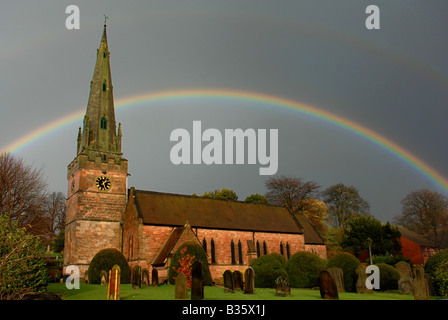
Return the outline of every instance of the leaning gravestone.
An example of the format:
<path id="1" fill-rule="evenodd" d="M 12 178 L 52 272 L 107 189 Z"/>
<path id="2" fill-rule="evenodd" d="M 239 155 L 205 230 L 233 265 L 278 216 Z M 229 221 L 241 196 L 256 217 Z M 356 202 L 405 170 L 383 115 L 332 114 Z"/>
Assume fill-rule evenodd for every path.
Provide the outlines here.
<path id="1" fill-rule="evenodd" d="M 401 294 L 413 294 L 413 287 L 412 280 L 413 282 L 412 275 L 412 271 L 410 266 L 407 262 L 403 261 L 401 261 L 396 264 L 395 265 L 396 270 L 398 271 L 400 275 L 400 279 L 398 281 L 398 287 L 400 291 Z"/>
<path id="2" fill-rule="evenodd" d="M 245 280 L 244 291 L 245 294 L 254 294 L 254 287 L 255 289 L 254 282 L 255 274 L 254 270 L 250 267 L 246 269 L 244 276 Z"/>
<path id="3" fill-rule="evenodd" d="M 193 263 L 192 270 L 192 279 L 191 296 L 191 300 L 202 300 L 204 297 L 204 285 L 202 267 L 202 263 L 198 260 Z"/>
<path id="4" fill-rule="evenodd" d="M 102 286 L 106 286 L 108 283 L 108 273 L 104 270 L 102 270 L 100 274 L 100 283 Z"/>
<path id="5" fill-rule="evenodd" d="M 429 292 L 427 280 L 426 281 L 424 269 L 422 266 L 414 266 L 414 274 L 415 276 L 413 280 L 414 295 L 414 299 L 417 300 L 429 300 Z"/>
<path id="6" fill-rule="evenodd" d="M 343 271 L 341 268 L 333 267 L 332 268 L 328 268 L 327 270 L 335 281 L 338 292 L 345 292 L 344 281 L 344 276 Z"/>
<path id="7" fill-rule="evenodd" d="M 244 286 L 243 279 L 243 275 L 240 270 L 235 270 L 233 273 L 234 286 L 234 290 L 243 290 Z"/>
<path id="8" fill-rule="evenodd" d="M 121 271 L 119 266 L 118 265 L 114 265 L 112 269 L 112 270 L 109 271 L 109 278 L 108 289 L 107 300 L 120 300 L 120 292 L 119 294 L 120 289 Z"/>
<path id="9" fill-rule="evenodd" d="M 141 288 L 141 267 L 137 265 L 133 267 L 132 284 L 133 289 L 137 289 Z"/>
<path id="10" fill-rule="evenodd" d="M 152 277 L 151 277 L 152 279 L 151 284 L 153 287 L 157 286 L 159 282 L 158 275 L 158 270 L 155 268 L 153 268 L 151 273 Z"/>
<path id="11" fill-rule="evenodd" d="M 321 298 L 326 299 L 339 299 L 338 292 L 335 281 L 334 280 L 328 271 L 324 270 L 322 270 L 319 274 L 319 286 L 321 297 Z"/>
<path id="12" fill-rule="evenodd" d="M 276 280 L 276 296 L 280 296 L 284 297 L 291 294 L 290 287 L 288 280 L 284 277 L 283 276 L 279 276 Z"/>
<path id="13" fill-rule="evenodd" d="M 367 275 L 366 274 L 366 270 L 363 265 L 360 264 L 357 268 L 356 271 L 356 273 L 358 277 L 356 284 L 356 292 L 359 293 L 373 293 L 373 290 L 371 289 L 367 289 L 366 284 Z"/>
<path id="14" fill-rule="evenodd" d="M 233 293 L 234 291 L 234 280 L 232 271 L 228 270 L 226 270 L 223 275 L 224 283 L 224 292 L 227 293 Z"/>
<path id="15" fill-rule="evenodd" d="M 149 273 L 148 269 L 144 268 L 142 271 L 142 285 L 145 286 L 149 286 Z"/>
<path id="16" fill-rule="evenodd" d="M 183 273 L 178 273 L 175 280 L 175 299 L 186 299 L 187 297 L 187 288 L 188 290 L 187 278 L 185 274 Z"/>

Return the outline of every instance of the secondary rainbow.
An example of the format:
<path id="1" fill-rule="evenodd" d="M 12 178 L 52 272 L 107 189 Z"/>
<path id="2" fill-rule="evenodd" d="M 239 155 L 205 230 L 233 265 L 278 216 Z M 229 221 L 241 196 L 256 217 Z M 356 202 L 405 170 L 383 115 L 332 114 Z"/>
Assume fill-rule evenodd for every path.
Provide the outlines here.
<path id="1" fill-rule="evenodd" d="M 215 98 L 239 101 L 243 100 L 255 102 L 273 106 L 295 110 L 299 112 L 338 126 L 366 139 L 374 144 L 396 156 L 421 173 L 438 186 L 448 193 L 448 180 L 416 156 L 397 144 L 374 131 L 366 127 L 340 116 L 318 108 L 295 101 L 260 93 L 225 89 L 187 89 L 185 90 L 172 90 L 141 94 L 117 100 L 115 104 L 116 109 L 127 108 L 138 105 L 152 103 L 159 101 L 181 99 L 181 100 L 197 98 Z M 2 149 L 0 153 L 5 152 L 9 152 L 14 153 L 59 129 L 81 120 L 84 114 L 84 110 L 80 110 L 43 126 L 14 141 Z"/>

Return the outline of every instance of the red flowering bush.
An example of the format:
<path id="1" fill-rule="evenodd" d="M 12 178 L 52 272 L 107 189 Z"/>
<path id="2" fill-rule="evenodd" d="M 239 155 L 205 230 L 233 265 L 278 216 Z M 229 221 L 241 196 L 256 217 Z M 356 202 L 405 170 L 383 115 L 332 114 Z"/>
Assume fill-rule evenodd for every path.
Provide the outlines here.
<path id="1" fill-rule="evenodd" d="M 180 251 L 181 257 L 178 261 L 180 265 L 181 266 L 177 268 L 173 265 L 172 268 L 177 274 L 182 273 L 186 275 L 187 281 L 187 289 L 191 288 L 192 279 L 191 277 L 192 271 L 192 267 L 194 260 L 195 256 L 194 255 L 186 254 L 187 248 L 188 247 L 183 247 Z M 174 281 L 176 278 L 176 276 L 173 276 Z"/>

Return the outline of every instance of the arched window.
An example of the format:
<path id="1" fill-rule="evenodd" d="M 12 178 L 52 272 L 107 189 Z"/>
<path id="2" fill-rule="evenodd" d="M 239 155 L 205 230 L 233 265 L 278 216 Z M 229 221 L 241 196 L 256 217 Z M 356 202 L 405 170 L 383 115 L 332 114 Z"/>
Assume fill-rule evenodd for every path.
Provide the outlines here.
<path id="1" fill-rule="evenodd" d="M 287 255 L 287 259 L 291 258 L 290 257 L 290 247 L 288 242 L 287 241 L 286 247 Z"/>
<path id="2" fill-rule="evenodd" d="M 238 250 L 239 264 L 243 264 L 242 246 L 240 240 L 238 242 Z"/>
<path id="3" fill-rule="evenodd" d="M 213 237 L 211 240 L 211 263 L 214 264 L 216 263 L 215 254 L 215 243 Z"/>
<path id="4" fill-rule="evenodd" d="M 205 238 L 204 238 L 202 242 L 202 245 L 205 252 L 207 253 L 207 242 Z"/>
<path id="5" fill-rule="evenodd" d="M 103 85 L 103 91 L 106 91 L 106 82 L 104 82 Z"/>
<path id="6" fill-rule="evenodd" d="M 284 249 L 283 244 L 284 243 L 280 242 L 280 253 L 283 257 L 284 255 Z"/>
<path id="7" fill-rule="evenodd" d="M 231 261 L 232 264 L 236 264 L 235 255 L 235 249 L 233 240 L 231 240 L 231 259 L 232 263 Z"/>
<path id="8" fill-rule="evenodd" d="M 263 254 L 266 255 L 267 255 L 267 246 L 265 241 L 263 241 Z"/>
<path id="9" fill-rule="evenodd" d="M 105 117 L 102 117 L 100 121 L 100 128 L 103 129 L 107 129 L 107 121 Z"/>
<path id="10" fill-rule="evenodd" d="M 258 240 L 256 244 L 257 250 L 257 257 L 260 257 L 261 256 L 260 247 L 259 241 Z"/>

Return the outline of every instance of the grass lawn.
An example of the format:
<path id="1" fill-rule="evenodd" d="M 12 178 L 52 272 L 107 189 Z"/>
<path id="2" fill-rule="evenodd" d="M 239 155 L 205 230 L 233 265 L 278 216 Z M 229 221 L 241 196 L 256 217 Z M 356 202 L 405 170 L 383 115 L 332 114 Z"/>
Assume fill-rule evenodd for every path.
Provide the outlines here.
<path id="1" fill-rule="evenodd" d="M 204 294 L 205 300 L 321 300 L 319 290 L 303 289 L 291 289 L 291 295 L 286 297 L 277 297 L 275 294 L 275 289 L 270 289 L 256 288 L 255 294 L 251 295 L 245 294 L 241 291 L 233 293 L 224 293 L 223 287 L 213 286 L 208 286 L 204 288 Z M 107 286 L 85 284 L 81 283 L 79 289 L 68 290 L 64 283 L 49 283 L 47 291 L 61 294 L 64 300 L 107 300 Z M 121 300 L 174 300 L 174 285 L 166 285 L 158 287 L 143 287 L 140 289 L 133 289 L 131 284 L 122 284 L 120 287 L 120 296 Z M 414 296 L 395 293 L 379 292 L 375 292 L 371 294 L 343 293 L 339 293 L 340 300 L 414 300 Z M 190 293 L 188 293 L 188 300 L 190 297 Z M 430 297 L 436 299 L 441 297 Z"/>

